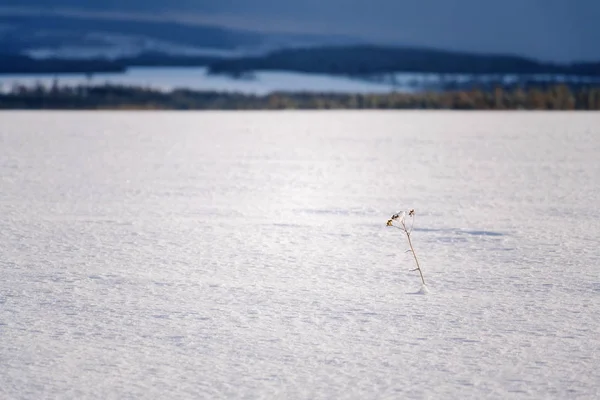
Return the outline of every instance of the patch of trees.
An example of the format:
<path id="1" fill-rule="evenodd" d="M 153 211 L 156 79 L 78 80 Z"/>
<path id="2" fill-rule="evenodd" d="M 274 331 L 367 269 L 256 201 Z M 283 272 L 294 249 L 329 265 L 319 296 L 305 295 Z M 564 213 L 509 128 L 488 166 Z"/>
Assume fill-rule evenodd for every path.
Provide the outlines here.
<path id="1" fill-rule="evenodd" d="M 0 93 L 0 109 L 148 109 L 183 110 L 246 110 L 289 109 L 428 109 L 495 110 L 520 109 L 533 110 L 600 110 L 600 87 L 581 87 L 571 88 L 565 85 L 542 87 L 504 89 L 499 87 L 493 90 L 483 90 L 477 89 L 452 91 L 409 93 L 396 92 L 384 94 L 358 94 L 279 92 L 263 95 L 207 91 L 177 90 L 167 92 L 145 88 L 113 85 L 60 87 L 56 85 L 49 87 L 39 85 L 34 87 L 16 86 Z"/>

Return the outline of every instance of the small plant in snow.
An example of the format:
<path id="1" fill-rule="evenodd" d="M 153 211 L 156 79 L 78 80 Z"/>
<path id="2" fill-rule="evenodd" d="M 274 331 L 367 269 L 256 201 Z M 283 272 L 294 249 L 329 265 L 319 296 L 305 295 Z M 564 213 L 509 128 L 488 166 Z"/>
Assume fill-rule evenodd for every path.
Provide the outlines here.
<path id="1" fill-rule="evenodd" d="M 425 285 L 424 278 L 411 240 L 411 234 L 413 229 L 415 212 L 412 208 L 408 213 L 404 211 L 398 213 L 393 215 L 387 222 L 387 226 L 394 227 L 403 231 L 406 235 L 410 249 L 405 252 L 411 252 L 414 258 L 416 264 L 416 268 L 410 271 L 418 271 L 420 275 L 423 285 Z M 407 213 L 410 220 L 410 229 L 406 223 L 406 217 Z"/>

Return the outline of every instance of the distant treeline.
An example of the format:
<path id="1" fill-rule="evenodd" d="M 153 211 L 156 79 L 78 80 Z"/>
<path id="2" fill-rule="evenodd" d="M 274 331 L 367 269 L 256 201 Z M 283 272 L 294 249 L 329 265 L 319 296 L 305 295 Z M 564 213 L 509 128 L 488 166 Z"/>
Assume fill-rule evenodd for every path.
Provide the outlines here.
<path id="1" fill-rule="evenodd" d="M 282 109 L 437 109 L 482 110 L 522 109 L 533 110 L 600 110 L 600 87 L 576 88 L 560 85 L 550 87 L 525 89 L 519 88 L 508 90 L 500 88 L 490 91 L 476 90 L 440 92 L 372 94 L 294 93 L 280 92 L 262 96 L 236 93 L 178 90 L 167 92 L 137 87 L 107 85 L 103 86 L 81 86 L 71 87 L 36 87 L 16 86 L 8 92 L 0 93 L 0 109 L 159 109 L 182 110 L 235 110 Z"/>

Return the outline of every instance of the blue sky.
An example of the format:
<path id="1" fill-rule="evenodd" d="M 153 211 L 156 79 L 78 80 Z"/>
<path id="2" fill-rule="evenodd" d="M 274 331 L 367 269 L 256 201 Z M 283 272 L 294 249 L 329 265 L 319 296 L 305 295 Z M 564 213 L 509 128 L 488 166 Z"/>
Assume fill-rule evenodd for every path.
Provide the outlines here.
<path id="1" fill-rule="evenodd" d="M 3 0 L 4 6 L 85 10 L 93 12 L 110 12 L 129 16 L 162 15 L 184 19 L 189 22 L 211 22 L 230 26 L 260 30 L 347 34 L 376 42 L 411 45 L 421 45 L 440 48 L 481 52 L 499 52 L 523 55 L 551 61 L 600 60 L 600 0 L 454 0 L 302 0 L 294 2 L 281 0 L 169 0 L 55 0 L 50 8 L 45 0 Z"/>

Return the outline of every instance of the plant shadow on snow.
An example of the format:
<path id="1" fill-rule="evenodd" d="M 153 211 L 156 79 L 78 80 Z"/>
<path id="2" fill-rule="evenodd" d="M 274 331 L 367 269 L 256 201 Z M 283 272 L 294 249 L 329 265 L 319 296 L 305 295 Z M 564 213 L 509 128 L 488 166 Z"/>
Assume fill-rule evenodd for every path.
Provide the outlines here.
<path id="1" fill-rule="evenodd" d="M 442 228 L 438 229 L 434 228 L 414 228 L 414 231 L 429 232 L 437 232 L 457 234 L 464 234 L 474 236 L 505 236 L 506 234 L 499 232 L 490 231 L 482 230 L 466 230 L 455 228 Z"/>
<path id="2" fill-rule="evenodd" d="M 418 291 L 414 292 L 408 292 L 405 294 L 412 295 L 426 295 L 431 293 L 426 285 L 422 285 Z"/>
<path id="3" fill-rule="evenodd" d="M 429 228 L 423 228 L 419 229 L 415 228 L 416 231 L 435 234 L 432 236 L 426 235 L 423 239 L 424 241 L 429 242 L 453 244 L 470 242 L 474 239 L 479 240 L 485 240 L 498 241 L 507 236 L 507 234 L 502 232 L 483 230 L 467 230 L 456 228 L 445 228 L 441 229 Z M 513 250 L 513 248 L 501 248 L 504 250 Z"/>

